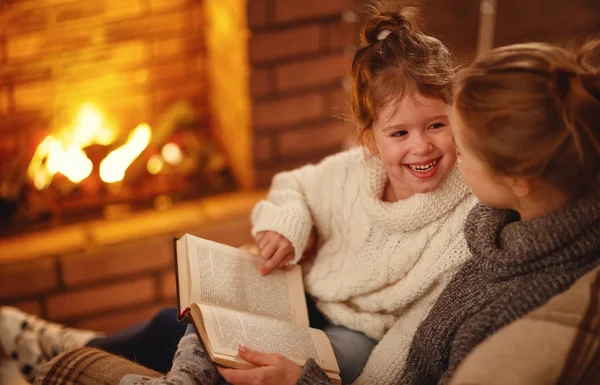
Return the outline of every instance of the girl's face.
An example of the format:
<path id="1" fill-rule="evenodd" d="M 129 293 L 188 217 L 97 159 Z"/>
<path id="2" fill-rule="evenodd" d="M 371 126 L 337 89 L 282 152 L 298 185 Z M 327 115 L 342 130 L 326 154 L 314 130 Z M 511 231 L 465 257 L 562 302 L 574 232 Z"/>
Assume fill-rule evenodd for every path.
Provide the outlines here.
<path id="1" fill-rule="evenodd" d="M 514 208 L 516 198 L 510 183 L 509 178 L 499 175 L 491 170 L 488 166 L 469 146 L 464 139 L 464 132 L 469 129 L 465 126 L 457 110 L 453 107 L 451 115 L 451 119 L 458 158 L 458 166 L 463 178 L 474 194 L 481 202 L 489 206 L 497 208 Z"/>
<path id="2" fill-rule="evenodd" d="M 416 193 L 423 193 L 433 191 L 441 185 L 456 162 L 456 152 L 452 137 L 452 132 L 448 115 L 448 105 L 441 99 L 425 97 L 417 92 L 406 96 L 398 102 L 390 102 L 382 108 L 378 119 L 373 127 L 373 137 L 376 148 L 371 150 L 378 153 L 382 161 L 397 199 L 405 199 Z"/>

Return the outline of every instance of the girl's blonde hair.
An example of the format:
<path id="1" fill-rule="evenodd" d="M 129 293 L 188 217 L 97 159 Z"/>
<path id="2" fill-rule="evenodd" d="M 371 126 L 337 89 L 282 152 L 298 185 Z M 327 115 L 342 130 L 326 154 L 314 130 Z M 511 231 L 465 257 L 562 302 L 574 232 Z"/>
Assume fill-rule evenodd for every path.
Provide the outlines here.
<path id="1" fill-rule="evenodd" d="M 419 27 L 417 7 L 406 6 L 406 2 L 388 2 L 377 2 L 370 7 L 371 12 L 360 33 L 360 45 L 353 58 L 351 75 L 352 83 L 352 109 L 353 117 L 358 126 L 359 139 L 372 127 L 381 108 L 389 102 L 399 101 L 408 92 L 417 91 L 424 95 L 441 99 L 450 105 L 455 72 L 455 62 L 453 57 L 441 41 L 422 32 Z"/>
<path id="2" fill-rule="evenodd" d="M 556 187 L 571 197 L 583 191 L 600 169 L 600 38 L 587 43 L 576 53 L 554 45 L 543 43 L 518 44 L 495 49 L 482 56 L 464 70 L 456 86 L 454 108 L 466 126 L 463 135 L 469 148 L 473 149 L 490 168 L 499 174 L 539 179 Z"/>

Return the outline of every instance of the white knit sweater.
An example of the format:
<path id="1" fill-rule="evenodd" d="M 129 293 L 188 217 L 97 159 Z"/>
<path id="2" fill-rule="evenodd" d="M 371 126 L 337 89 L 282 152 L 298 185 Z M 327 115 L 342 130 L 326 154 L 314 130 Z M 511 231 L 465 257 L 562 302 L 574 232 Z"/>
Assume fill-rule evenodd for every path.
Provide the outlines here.
<path id="1" fill-rule="evenodd" d="M 469 211 L 475 203 L 475 199 L 463 182 L 456 168 L 452 169 L 445 182 L 434 192 L 419 194 L 392 204 L 381 200 L 388 177 L 378 157 L 367 156 L 361 147 L 328 157 L 317 165 L 311 165 L 275 175 L 267 200 L 259 202 L 252 212 L 253 235 L 266 230 L 278 232 L 290 240 L 295 250 L 295 263 L 300 260 L 312 227 L 316 227 L 318 233 L 317 256 L 304 264 L 305 288 L 314 298 L 318 308 L 332 323 L 358 330 L 379 341 L 356 384 L 390 384 L 401 372 L 415 331 L 459 266 L 470 256 L 463 233 L 463 225 Z"/>

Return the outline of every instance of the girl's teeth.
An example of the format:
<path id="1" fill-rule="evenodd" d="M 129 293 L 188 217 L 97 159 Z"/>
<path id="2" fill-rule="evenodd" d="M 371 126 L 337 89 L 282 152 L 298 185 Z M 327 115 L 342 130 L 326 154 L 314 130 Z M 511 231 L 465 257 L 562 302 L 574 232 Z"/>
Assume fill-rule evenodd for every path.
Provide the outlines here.
<path id="1" fill-rule="evenodd" d="M 408 165 L 408 167 L 414 171 L 421 172 L 426 172 L 430 170 L 431 168 L 437 164 L 438 160 L 437 160 L 425 165 L 420 165 L 416 166 L 412 165 Z"/>

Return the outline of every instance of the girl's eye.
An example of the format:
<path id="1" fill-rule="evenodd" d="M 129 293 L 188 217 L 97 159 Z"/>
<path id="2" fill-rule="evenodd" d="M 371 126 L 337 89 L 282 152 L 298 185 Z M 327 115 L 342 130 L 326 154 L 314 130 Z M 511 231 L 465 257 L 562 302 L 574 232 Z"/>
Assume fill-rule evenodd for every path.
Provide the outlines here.
<path id="1" fill-rule="evenodd" d="M 408 134 L 409 133 L 405 130 L 401 130 L 401 131 L 394 132 L 391 136 L 392 137 L 402 137 Z"/>
<path id="2" fill-rule="evenodd" d="M 439 129 L 445 126 L 445 124 L 440 122 L 441 123 L 435 123 L 429 126 L 430 129 L 435 129 L 433 130 Z"/>

